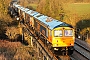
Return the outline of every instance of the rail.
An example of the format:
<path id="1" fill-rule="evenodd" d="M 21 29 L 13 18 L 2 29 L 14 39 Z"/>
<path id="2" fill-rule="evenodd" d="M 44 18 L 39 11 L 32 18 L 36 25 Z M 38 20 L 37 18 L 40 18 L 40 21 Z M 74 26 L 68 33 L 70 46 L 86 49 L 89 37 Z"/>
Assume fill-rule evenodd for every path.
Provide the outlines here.
<path id="1" fill-rule="evenodd" d="M 80 46 L 76 45 L 75 46 L 75 51 L 79 53 L 80 55 L 89 60 L 90 60 L 90 55 L 89 57 L 90 52 L 89 52 L 85 49 Z M 80 49 L 80 47 L 81 47 L 81 48 Z M 83 50 L 82 51 L 82 49 L 83 49 Z M 86 53 L 85 54 L 85 52 L 86 52 Z"/>

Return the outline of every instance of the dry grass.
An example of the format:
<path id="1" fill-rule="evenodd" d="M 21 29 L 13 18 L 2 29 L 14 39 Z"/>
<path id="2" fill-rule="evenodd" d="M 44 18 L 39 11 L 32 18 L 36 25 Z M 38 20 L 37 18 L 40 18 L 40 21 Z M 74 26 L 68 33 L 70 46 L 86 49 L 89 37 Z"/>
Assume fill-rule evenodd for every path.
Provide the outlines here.
<path id="1" fill-rule="evenodd" d="M 36 59 L 35 60 L 37 59 L 37 55 L 33 49 L 32 47 L 26 48 L 24 47 L 27 47 L 19 42 L 11 42 L 4 40 L 0 40 L 0 60 L 29 60 L 34 59 L 32 60 Z M 36 56 L 35 57 L 35 55 L 36 55 Z"/>

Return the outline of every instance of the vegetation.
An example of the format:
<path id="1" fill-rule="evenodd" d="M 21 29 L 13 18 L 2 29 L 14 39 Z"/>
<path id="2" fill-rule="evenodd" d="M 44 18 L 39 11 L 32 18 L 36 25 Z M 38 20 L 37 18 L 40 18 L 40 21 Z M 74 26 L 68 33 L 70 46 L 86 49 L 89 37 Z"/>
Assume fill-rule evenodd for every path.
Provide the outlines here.
<path id="1" fill-rule="evenodd" d="M 8 27 L 9 22 L 13 21 L 12 20 L 8 14 L 8 7 L 11 0 L 0 0 L 0 37 L 1 39 L 5 39 L 6 37 L 5 33 L 6 29 L 7 25 Z"/>
<path id="2" fill-rule="evenodd" d="M 15 21 L 13 18 L 12 20 L 8 14 L 8 9 L 9 3 L 13 0 L 0 0 L 0 60 L 37 60 L 34 58 L 38 57 L 37 58 L 39 57 L 35 56 L 36 52 L 34 51 L 32 47 L 27 48 L 29 49 L 25 48 L 20 48 L 23 47 L 28 47 L 24 45 L 19 42 L 11 42 L 10 43 L 10 39 L 6 39 L 9 37 L 9 38 L 13 39 L 12 38 L 19 40 L 22 40 L 18 38 L 22 38 L 20 37 L 22 36 L 19 37 L 18 34 L 15 33 L 20 33 L 17 29 L 19 28 L 16 28 L 18 21 Z M 12 35 L 16 35 L 15 34 L 17 35 L 13 37 Z M 8 37 L 6 36 L 7 33 Z M 5 41 L 8 40 L 9 40 L 9 41 Z M 9 34 L 10 33 L 12 34 Z M 5 40 L 2 40 L 3 39 Z"/>
<path id="3" fill-rule="evenodd" d="M 32 10 L 36 10 L 37 8 L 37 4 L 30 4 L 26 7 Z"/>
<path id="4" fill-rule="evenodd" d="M 69 19 L 63 20 L 66 22 L 74 26 L 75 26 L 75 27 L 80 29 L 80 32 L 78 32 L 84 36 L 84 37 L 88 37 L 85 35 L 90 34 L 90 12 L 89 13 L 90 7 L 90 3 L 68 3 L 64 6 L 64 10 L 68 13 L 66 15 L 69 17 L 70 21 L 67 20 Z M 86 34 L 87 29 L 89 32 L 87 33 Z"/>
<path id="5" fill-rule="evenodd" d="M 19 4 L 30 9 L 35 10 L 37 9 L 38 3 L 41 1 L 39 0 L 18 0 L 21 2 Z"/>
<path id="6" fill-rule="evenodd" d="M 8 7 L 11 0 L 7 1 L 9 0 L 0 0 L 0 19 L 5 21 L 6 22 L 11 20 L 8 14 L 7 15 L 8 11 Z"/>
<path id="7" fill-rule="evenodd" d="M 34 51 L 32 47 L 28 47 L 24 45 L 19 42 L 11 42 L 4 40 L 5 41 L 1 40 L 0 39 L 1 44 L 0 42 L 0 60 L 37 60 L 38 56 L 37 58 L 37 52 L 36 54 L 35 49 Z"/>

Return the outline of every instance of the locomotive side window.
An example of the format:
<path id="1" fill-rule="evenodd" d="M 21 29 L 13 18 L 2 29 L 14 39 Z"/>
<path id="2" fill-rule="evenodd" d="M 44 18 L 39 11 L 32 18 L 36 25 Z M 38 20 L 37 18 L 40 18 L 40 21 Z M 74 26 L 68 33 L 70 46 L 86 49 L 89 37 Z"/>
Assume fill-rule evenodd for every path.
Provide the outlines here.
<path id="1" fill-rule="evenodd" d="M 45 31 L 43 30 L 42 31 L 42 32 L 45 36 Z"/>
<path id="2" fill-rule="evenodd" d="M 62 35 L 62 30 L 55 30 L 54 32 L 54 36 L 57 37 L 63 36 Z"/>
<path id="3" fill-rule="evenodd" d="M 73 30 L 66 30 L 64 31 L 65 35 L 66 36 L 73 36 Z"/>

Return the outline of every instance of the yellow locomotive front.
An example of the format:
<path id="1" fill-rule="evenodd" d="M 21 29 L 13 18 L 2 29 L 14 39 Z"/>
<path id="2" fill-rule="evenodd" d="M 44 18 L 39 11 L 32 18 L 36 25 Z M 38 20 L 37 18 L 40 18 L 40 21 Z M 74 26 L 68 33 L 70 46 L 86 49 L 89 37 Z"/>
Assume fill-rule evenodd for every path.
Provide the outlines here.
<path id="1" fill-rule="evenodd" d="M 68 51 L 68 53 L 73 51 L 74 47 L 73 49 L 74 45 L 75 37 L 74 33 L 74 29 L 69 27 L 59 27 L 52 30 L 52 46 L 54 49 L 55 50 L 67 51 L 66 50 Z M 71 54 L 72 54 L 72 53 L 71 52 Z"/>

